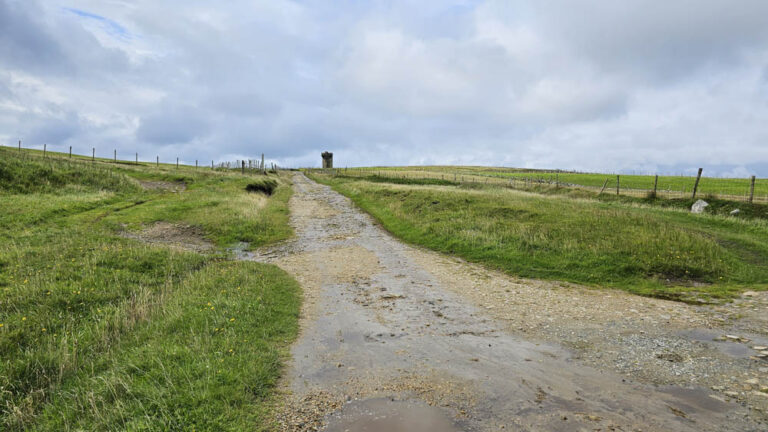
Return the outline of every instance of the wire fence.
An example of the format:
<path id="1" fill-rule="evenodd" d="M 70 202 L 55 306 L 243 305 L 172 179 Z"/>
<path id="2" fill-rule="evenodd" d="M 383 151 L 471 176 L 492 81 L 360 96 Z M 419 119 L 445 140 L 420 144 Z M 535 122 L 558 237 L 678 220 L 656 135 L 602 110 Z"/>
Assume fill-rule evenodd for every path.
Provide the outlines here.
<path id="1" fill-rule="evenodd" d="M 721 179 L 702 177 L 700 168 L 697 177 L 686 177 L 622 175 L 607 175 L 554 171 L 499 170 L 485 169 L 480 172 L 453 170 L 449 167 L 382 167 L 378 168 L 350 168 L 312 169 L 336 175 L 359 177 L 375 176 L 382 178 L 424 180 L 428 179 L 467 184 L 495 184 L 517 189 L 524 189 L 536 186 L 544 186 L 583 189 L 599 194 L 608 193 L 636 197 L 655 197 L 671 199 L 680 199 L 701 197 L 753 203 L 768 203 L 768 193 L 764 193 L 765 183 L 759 183 L 754 175 L 747 179 Z M 157 168 L 173 166 L 177 169 L 181 166 L 190 168 L 192 163 L 183 163 L 178 156 L 170 162 L 160 160 L 160 156 L 156 154 L 154 160 L 141 160 L 138 152 L 134 152 L 132 159 L 119 158 L 117 149 L 112 150 L 111 157 L 96 156 L 97 149 L 93 146 L 89 155 L 73 153 L 73 147 L 69 145 L 67 151 L 57 151 L 57 155 L 80 161 L 107 162 L 148 166 L 154 164 Z M 196 159 L 193 166 L 197 169 L 204 169 L 262 173 L 284 169 L 274 163 L 267 163 L 263 152 L 260 158 L 237 159 L 233 161 L 211 161 L 209 166 Z M 25 151 L 40 152 L 44 158 L 53 153 L 47 144 L 33 148 L 24 148 L 20 140 L 17 147 L 19 152 Z M 708 183 L 721 183 L 728 180 L 727 190 L 714 190 Z M 653 180 L 653 187 L 638 187 L 638 178 L 648 181 Z M 593 183 L 604 178 L 601 186 L 573 180 L 585 178 Z M 621 177 L 630 178 L 630 182 L 623 182 Z M 756 185 L 760 186 L 756 194 Z"/>
<path id="2" fill-rule="evenodd" d="M 311 169 L 314 171 L 354 177 L 368 177 L 372 176 L 385 179 L 439 180 L 462 184 L 482 184 L 499 185 L 515 189 L 528 189 L 538 186 L 561 188 L 570 188 L 591 191 L 597 194 L 612 194 L 642 198 L 653 197 L 672 199 L 705 198 L 751 203 L 768 204 L 768 194 L 759 192 L 764 189 L 765 183 L 759 183 L 755 176 L 745 179 L 726 179 L 730 181 L 740 180 L 736 185 L 728 185 L 728 191 L 714 191 L 712 186 L 706 183 L 723 180 L 698 176 L 694 177 L 675 176 L 674 181 L 663 181 L 671 177 L 627 175 L 637 182 L 636 177 L 646 177 L 651 187 L 624 186 L 622 175 L 606 175 L 590 174 L 594 177 L 599 176 L 604 182 L 599 186 L 568 181 L 569 173 L 516 171 L 513 175 L 500 176 L 499 172 L 479 173 L 471 173 L 450 170 L 447 166 L 444 170 L 426 169 L 419 169 L 415 167 L 401 168 L 388 168 L 355 168 Z M 756 186 L 761 186 L 757 193 Z"/>
<path id="3" fill-rule="evenodd" d="M 40 152 L 43 158 L 54 155 L 75 161 L 89 161 L 93 163 L 99 163 L 108 162 L 126 165 L 139 165 L 150 166 L 154 164 L 157 168 L 171 166 L 192 168 L 191 162 L 184 162 L 178 157 L 170 162 L 161 161 L 159 154 L 152 160 L 140 159 L 139 152 L 134 152 L 134 157 L 130 159 L 118 158 L 118 149 L 113 149 L 110 157 L 97 156 L 97 149 L 92 146 L 90 155 L 73 153 L 73 146 L 68 146 L 68 151 L 54 151 L 46 144 L 33 147 L 23 147 L 20 139 L 16 147 L 19 152 Z M 259 172 L 276 171 L 283 168 L 272 162 L 266 162 L 263 152 L 260 159 L 237 159 L 233 161 L 211 161 L 209 166 L 206 161 L 202 163 L 196 159 L 193 166 L 197 169 L 206 168 L 213 170 L 225 170 L 247 172 Z"/>

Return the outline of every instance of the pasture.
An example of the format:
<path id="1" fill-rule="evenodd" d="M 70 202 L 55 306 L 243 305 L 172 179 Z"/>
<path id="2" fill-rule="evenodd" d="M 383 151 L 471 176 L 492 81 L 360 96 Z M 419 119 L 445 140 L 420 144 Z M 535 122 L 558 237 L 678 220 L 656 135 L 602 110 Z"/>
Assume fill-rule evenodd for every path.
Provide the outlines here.
<path id="1" fill-rule="evenodd" d="M 259 430 L 269 426 L 274 387 L 291 341 L 296 336 L 300 294 L 299 284 L 275 266 L 234 260 L 228 246 L 256 247 L 289 237 L 287 201 L 291 194 L 289 181 L 277 176 L 252 175 L 173 165 L 135 164 L 81 158 L 0 148 L 0 415 L 0 429 L 7 431 L 41 430 Z"/>

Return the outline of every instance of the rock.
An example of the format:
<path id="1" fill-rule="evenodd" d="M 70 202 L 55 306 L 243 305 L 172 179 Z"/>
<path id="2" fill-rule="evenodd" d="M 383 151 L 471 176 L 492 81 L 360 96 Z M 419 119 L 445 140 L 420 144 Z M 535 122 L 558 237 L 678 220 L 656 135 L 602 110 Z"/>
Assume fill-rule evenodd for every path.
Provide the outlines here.
<path id="1" fill-rule="evenodd" d="M 731 216 L 735 216 L 739 215 L 740 211 L 739 209 L 735 209 L 733 210 L 729 213 Z"/>
<path id="2" fill-rule="evenodd" d="M 741 339 L 741 337 L 736 335 L 725 335 L 725 338 L 729 340 L 737 341 Z"/>
<path id="3" fill-rule="evenodd" d="M 723 386 L 712 386 L 711 389 L 717 391 L 722 391 L 726 388 Z"/>
<path id="4" fill-rule="evenodd" d="M 747 291 L 742 294 L 742 295 L 746 297 L 752 297 L 758 294 L 757 292 L 753 291 Z"/>
<path id="5" fill-rule="evenodd" d="M 724 392 L 724 394 L 729 397 L 736 398 L 739 396 L 738 392 L 732 391 L 728 391 Z"/>
<path id="6" fill-rule="evenodd" d="M 764 346 L 753 346 L 752 349 L 758 351 L 763 351 L 768 350 L 768 347 Z"/>
<path id="7" fill-rule="evenodd" d="M 754 391 L 750 393 L 753 395 L 758 396 L 760 396 L 766 398 L 768 398 L 768 393 L 764 393 L 759 391 Z"/>
<path id="8" fill-rule="evenodd" d="M 698 214 L 703 213 L 705 209 L 709 204 L 706 201 L 699 199 L 692 205 L 691 209 L 691 213 Z"/>
<path id="9" fill-rule="evenodd" d="M 759 385 L 759 380 L 756 378 L 751 378 L 753 379 L 746 380 L 745 383 L 746 384 L 750 385 L 755 386 Z"/>
<path id="10" fill-rule="evenodd" d="M 663 360 L 664 360 L 675 363 L 681 362 L 685 359 L 679 354 L 675 353 L 660 353 L 656 355 L 656 358 Z"/>

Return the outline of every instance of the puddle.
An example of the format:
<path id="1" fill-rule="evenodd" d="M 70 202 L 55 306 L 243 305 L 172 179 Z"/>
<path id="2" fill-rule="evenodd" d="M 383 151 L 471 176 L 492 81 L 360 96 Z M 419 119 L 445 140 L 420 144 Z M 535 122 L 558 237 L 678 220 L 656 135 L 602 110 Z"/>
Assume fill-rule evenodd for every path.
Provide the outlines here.
<path id="1" fill-rule="evenodd" d="M 247 250 L 249 246 L 249 242 L 238 242 L 226 249 L 234 255 L 235 259 L 240 260 L 251 260 L 255 254 Z"/>
<path id="2" fill-rule="evenodd" d="M 723 336 L 724 332 L 719 332 L 706 329 L 695 329 L 689 331 L 681 332 L 680 335 L 689 339 L 706 343 L 714 347 L 723 353 L 736 358 L 748 358 L 756 353 L 751 347 L 757 343 L 762 345 L 763 340 L 744 343 L 736 341 L 720 341 L 715 339 Z M 748 338 L 753 339 L 753 337 L 747 336 Z"/>
<path id="3" fill-rule="evenodd" d="M 729 408 L 728 404 L 720 400 L 710 397 L 713 393 L 701 388 L 686 388 L 674 386 L 664 386 L 659 388 L 661 392 L 674 396 L 676 405 L 684 412 L 705 411 L 719 413 L 726 412 Z"/>
<path id="4" fill-rule="evenodd" d="M 440 409 L 432 407 L 422 402 L 413 402 L 393 401 L 389 399 L 379 398 L 353 402 L 348 404 L 339 412 L 330 415 L 327 424 L 323 431 L 330 432 L 462 432 Z"/>

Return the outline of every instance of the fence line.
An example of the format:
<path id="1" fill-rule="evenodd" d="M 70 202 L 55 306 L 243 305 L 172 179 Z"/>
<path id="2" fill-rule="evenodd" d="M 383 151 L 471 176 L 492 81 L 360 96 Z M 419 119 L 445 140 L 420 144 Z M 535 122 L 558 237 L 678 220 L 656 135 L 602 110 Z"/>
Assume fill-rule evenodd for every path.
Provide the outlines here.
<path id="1" fill-rule="evenodd" d="M 594 192 L 599 195 L 604 192 L 606 187 L 614 187 L 619 195 L 643 198 L 653 196 L 670 199 L 684 199 L 693 197 L 692 192 L 697 182 L 695 177 L 691 179 L 692 183 L 689 188 L 684 185 L 682 189 L 660 188 L 658 176 L 653 177 L 654 184 L 652 189 L 630 188 L 622 185 L 621 175 L 616 175 L 611 183 L 611 176 L 607 177 L 602 187 L 565 182 L 553 171 L 554 176 L 547 178 L 539 176 L 520 176 L 502 177 L 490 175 L 470 174 L 452 171 L 438 171 L 423 169 L 400 170 L 368 168 L 334 168 L 332 169 L 310 169 L 315 171 L 328 173 L 334 175 L 342 175 L 354 177 L 367 177 L 371 176 L 394 179 L 435 180 L 445 180 L 463 184 L 487 184 L 498 185 L 516 189 L 529 189 L 537 186 L 546 187 L 580 189 Z M 744 194 L 703 192 L 697 191 L 699 197 L 707 198 L 712 197 L 732 201 L 751 203 L 768 203 L 768 195 L 754 195 L 754 184 L 756 180 L 753 175 L 747 182 L 747 186 Z M 707 180 L 699 177 L 698 188 Z"/>
<path id="2" fill-rule="evenodd" d="M 284 168 L 275 163 L 266 164 L 263 152 L 261 155 L 261 162 L 257 159 L 247 159 L 248 172 L 258 172 L 265 174 L 269 171 L 275 172 Z M 236 170 L 240 167 L 243 175 L 246 171 L 245 167 L 246 161 L 237 159 L 234 163 L 230 161 L 225 161 L 215 164 L 214 160 L 211 161 L 211 170 Z M 98 162 L 131 164 L 136 165 L 145 164 L 151 164 L 151 162 L 139 161 L 139 152 L 135 153 L 134 161 L 118 159 L 117 149 L 113 149 L 113 159 L 101 158 Z M 70 159 L 75 158 L 85 162 L 89 156 L 73 153 L 73 146 L 69 146 L 68 153 L 61 153 Z M 48 148 L 47 144 L 43 144 L 42 157 L 47 159 L 51 152 Z M 96 154 L 96 148 L 93 146 L 89 161 L 93 163 L 97 162 Z M 18 152 L 25 150 L 40 151 L 30 147 L 26 148 L 22 147 L 22 140 L 18 140 Z M 180 158 L 176 156 L 175 168 L 179 170 L 179 166 L 190 167 L 192 165 L 180 164 Z M 160 158 L 157 154 L 155 162 L 156 168 L 160 169 Z M 195 160 L 195 169 L 199 169 L 198 160 Z M 165 164 L 172 166 L 174 164 Z"/>

